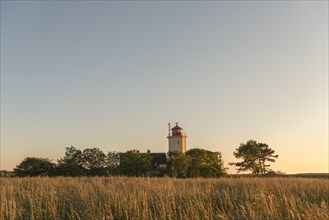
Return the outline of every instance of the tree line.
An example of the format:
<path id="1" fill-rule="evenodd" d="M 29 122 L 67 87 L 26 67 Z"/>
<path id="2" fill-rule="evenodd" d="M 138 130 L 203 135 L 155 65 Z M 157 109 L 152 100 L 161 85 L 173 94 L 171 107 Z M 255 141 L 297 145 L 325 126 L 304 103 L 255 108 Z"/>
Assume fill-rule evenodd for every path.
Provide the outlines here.
<path id="1" fill-rule="evenodd" d="M 81 150 L 72 146 L 66 148 L 65 155 L 55 163 L 51 160 L 47 158 L 26 157 L 14 170 L 14 175 L 19 177 L 30 176 L 70 176 L 74 177 L 79 176 L 146 176 L 162 177 L 165 176 L 182 178 L 205 177 L 213 178 L 227 175 L 226 168 L 220 152 L 214 152 L 207 150 L 196 148 L 186 151 L 185 154 L 176 152 L 169 152 L 166 156 L 166 163 L 161 165 L 152 163 L 152 154 L 140 153 L 136 150 L 132 150 L 122 153 L 111 151 L 106 154 L 99 148 L 89 148 Z M 248 142 L 240 144 L 233 154 L 237 158 L 243 160 L 240 162 L 229 163 L 229 165 L 235 166 L 238 172 L 246 171 L 250 171 L 254 174 L 265 174 L 271 171 L 267 162 L 274 162 L 278 155 L 274 155 L 274 151 L 266 144 L 257 142 L 253 140 L 249 140 Z"/>
<path id="2" fill-rule="evenodd" d="M 118 175 L 131 176 L 156 176 L 160 177 L 164 176 L 177 177 L 220 177 L 226 175 L 226 170 L 220 152 L 213 152 L 202 149 L 191 149 L 184 154 L 175 152 L 173 153 L 168 153 L 165 167 L 157 164 L 152 164 L 152 156 L 145 153 L 140 153 L 135 150 L 131 150 L 124 153 L 112 152 L 105 153 L 98 148 L 88 148 L 82 151 L 72 146 L 67 148 L 64 157 L 58 160 L 57 163 L 53 163 L 50 159 L 46 158 L 26 157 L 14 170 L 14 174 L 21 177 L 28 176 L 114 176 Z"/>

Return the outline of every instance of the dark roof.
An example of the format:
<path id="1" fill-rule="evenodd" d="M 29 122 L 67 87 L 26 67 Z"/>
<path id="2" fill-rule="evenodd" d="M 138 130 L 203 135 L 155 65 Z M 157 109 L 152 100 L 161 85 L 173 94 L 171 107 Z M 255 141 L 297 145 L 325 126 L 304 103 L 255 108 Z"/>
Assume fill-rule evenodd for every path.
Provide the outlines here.
<path id="1" fill-rule="evenodd" d="M 147 154 L 151 157 L 151 163 L 154 164 L 155 164 L 155 163 L 159 165 L 160 164 L 166 164 L 167 160 L 167 158 L 166 153 L 151 153 Z"/>
<path id="2" fill-rule="evenodd" d="M 183 128 L 182 128 L 177 125 L 170 130 L 179 129 L 183 130 Z"/>

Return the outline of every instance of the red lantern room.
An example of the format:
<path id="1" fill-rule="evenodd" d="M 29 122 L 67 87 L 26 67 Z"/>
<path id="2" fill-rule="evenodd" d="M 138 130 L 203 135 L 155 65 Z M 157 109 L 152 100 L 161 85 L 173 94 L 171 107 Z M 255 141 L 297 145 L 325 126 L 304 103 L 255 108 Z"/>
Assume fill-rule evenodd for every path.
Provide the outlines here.
<path id="1" fill-rule="evenodd" d="M 183 136 L 183 131 L 182 133 L 183 128 L 179 127 L 177 122 L 176 121 L 176 126 L 171 129 L 172 131 L 172 136 Z"/>

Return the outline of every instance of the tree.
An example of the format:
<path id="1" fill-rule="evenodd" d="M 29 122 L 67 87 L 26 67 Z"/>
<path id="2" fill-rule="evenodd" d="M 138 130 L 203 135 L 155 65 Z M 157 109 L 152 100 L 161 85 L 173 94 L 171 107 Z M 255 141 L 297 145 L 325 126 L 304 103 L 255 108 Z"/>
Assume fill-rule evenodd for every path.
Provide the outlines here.
<path id="1" fill-rule="evenodd" d="M 233 154 L 238 159 L 242 158 L 243 160 L 242 162 L 230 163 L 228 164 L 237 166 L 238 168 L 238 172 L 242 171 L 246 171 L 250 170 L 254 174 L 264 174 L 268 171 L 271 170 L 267 168 L 271 165 L 267 165 L 266 162 L 275 162 L 274 158 L 278 158 L 278 155 L 274 155 L 275 151 L 270 148 L 267 144 L 263 143 L 257 143 L 257 142 L 253 140 L 249 140 L 246 144 L 242 143 L 240 145 Z"/>
<path id="2" fill-rule="evenodd" d="M 66 148 L 65 156 L 61 159 L 58 160 L 58 164 L 56 168 L 56 173 L 57 175 L 70 176 L 81 176 L 86 175 L 87 172 L 85 168 L 84 169 L 83 156 L 81 150 L 74 148 L 76 147 L 71 146 Z"/>
<path id="3" fill-rule="evenodd" d="M 125 153 L 121 153 L 120 156 L 120 164 L 119 166 L 120 174 L 124 175 L 133 176 L 149 176 L 149 175 L 151 168 L 151 163 L 150 158 L 149 156 L 145 154 L 141 154 L 137 151 L 131 150 L 132 151 L 128 151 Z"/>
<path id="4" fill-rule="evenodd" d="M 13 171 L 1 170 L 0 171 L 0 177 L 14 177 L 14 172 Z"/>
<path id="5" fill-rule="evenodd" d="M 112 152 L 108 152 L 108 153 L 105 160 L 107 171 L 109 175 L 115 175 L 119 174 L 120 157 L 120 153 L 114 151 Z"/>
<path id="6" fill-rule="evenodd" d="M 226 170 L 224 166 L 224 162 L 223 162 L 221 153 L 219 152 L 214 152 L 202 149 L 194 148 L 196 149 L 187 150 L 186 155 L 190 156 L 191 160 L 188 171 L 188 176 L 191 177 L 220 177 L 226 175 Z"/>
<path id="7" fill-rule="evenodd" d="M 16 167 L 14 170 L 15 175 L 21 177 L 28 176 L 32 177 L 37 176 L 50 176 L 54 174 L 54 168 L 55 164 L 52 163 L 49 159 L 45 158 L 27 157 L 18 165 Z"/>
<path id="8" fill-rule="evenodd" d="M 183 178 L 188 177 L 188 170 L 191 159 L 189 155 L 186 155 L 182 153 L 176 152 L 169 152 L 168 157 L 169 155 L 169 160 L 167 161 L 166 168 L 166 172 L 170 177 L 174 177 Z"/>
<path id="9" fill-rule="evenodd" d="M 98 148 L 86 148 L 82 153 L 82 165 L 87 172 L 88 175 L 93 175 L 91 176 L 100 175 L 106 175 L 106 155 Z"/>

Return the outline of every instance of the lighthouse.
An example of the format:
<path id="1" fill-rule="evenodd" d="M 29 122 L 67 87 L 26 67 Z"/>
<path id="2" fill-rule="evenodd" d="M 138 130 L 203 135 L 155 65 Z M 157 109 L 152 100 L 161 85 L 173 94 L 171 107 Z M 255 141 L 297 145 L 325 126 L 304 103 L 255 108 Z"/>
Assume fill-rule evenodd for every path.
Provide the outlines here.
<path id="1" fill-rule="evenodd" d="M 180 127 L 176 121 L 176 126 L 172 128 L 170 128 L 170 123 L 167 125 L 169 125 L 169 129 L 168 140 L 169 152 L 174 152 L 185 153 L 186 151 L 186 140 L 187 136 L 184 134 L 183 133 L 183 128 Z"/>

